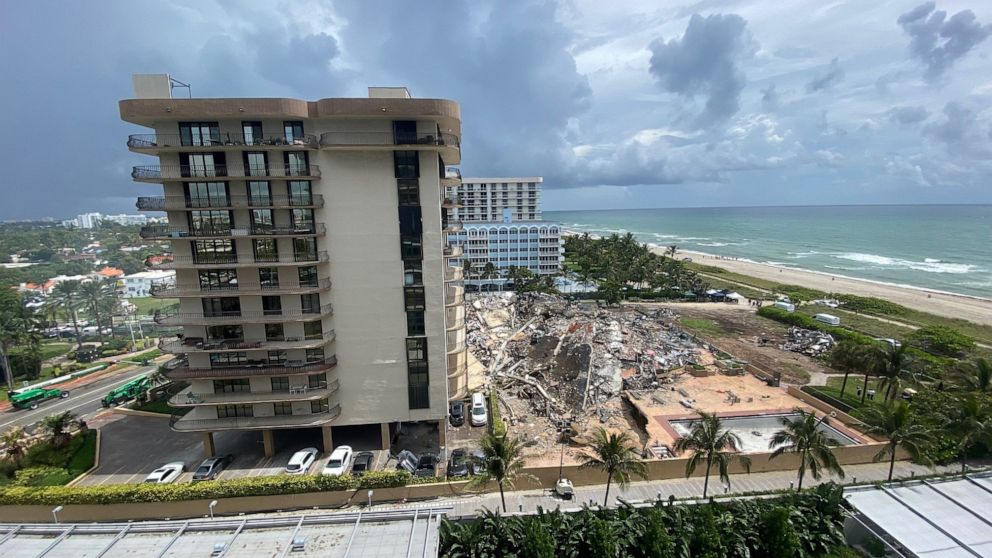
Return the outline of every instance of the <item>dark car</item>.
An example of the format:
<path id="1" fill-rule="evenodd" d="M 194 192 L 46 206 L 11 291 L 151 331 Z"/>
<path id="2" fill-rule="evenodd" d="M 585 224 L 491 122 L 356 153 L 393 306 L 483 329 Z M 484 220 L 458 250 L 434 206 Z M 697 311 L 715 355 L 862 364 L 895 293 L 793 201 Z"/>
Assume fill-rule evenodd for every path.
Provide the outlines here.
<path id="1" fill-rule="evenodd" d="M 412 474 L 416 471 L 418 464 L 418 460 L 415 454 L 407 450 L 401 450 L 397 456 L 397 469 L 403 469 Z"/>
<path id="2" fill-rule="evenodd" d="M 447 473 L 448 477 L 464 477 L 469 475 L 469 466 L 467 458 L 466 450 L 462 448 L 452 450 L 449 461 Z"/>
<path id="3" fill-rule="evenodd" d="M 414 475 L 418 477 L 431 477 L 436 476 L 436 472 L 439 459 L 435 454 L 426 453 L 420 456 Z"/>
<path id="4" fill-rule="evenodd" d="M 464 403 L 460 401 L 456 401 L 451 404 L 449 411 L 449 420 L 451 425 L 456 427 L 464 425 L 465 420 L 465 408 Z"/>
<path id="5" fill-rule="evenodd" d="M 469 471 L 471 475 L 477 475 L 482 473 L 485 467 L 485 454 L 480 450 L 473 450 L 468 458 L 469 466 Z"/>
<path id="6" fill-rule="evenodd" d="M 372 470 L 372 463 L 375 455 L 371 452 L 364 451 L 356 454 L 353 460 L 351 471 L 352 476 L 361 476 L 366 472 Z"/>
<path id="7" fill-rule="evenodd" d="M 234 458 L 232 454 L 227 454 L 222 456 L 214 456 L 203 461 L 194 473 L 192 479 L 194 482 L 201 481 L 213 480 L 232 462 Z"/>

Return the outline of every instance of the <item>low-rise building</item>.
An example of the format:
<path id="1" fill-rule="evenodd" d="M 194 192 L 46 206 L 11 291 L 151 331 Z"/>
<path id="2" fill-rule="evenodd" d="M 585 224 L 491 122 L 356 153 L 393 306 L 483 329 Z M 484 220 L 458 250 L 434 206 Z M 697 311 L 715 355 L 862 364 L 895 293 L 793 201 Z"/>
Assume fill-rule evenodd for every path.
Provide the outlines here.
<path id="1" fill-rule="evenodd" d="M 126 298 L 151 296 L 152 287 L 163 287 L 175 286 L 176 282 L 176 275 L 175 271 L 160 270 L 152 270 L 123 276 L 121 279 L 123 288 L 121 295 Z"/>

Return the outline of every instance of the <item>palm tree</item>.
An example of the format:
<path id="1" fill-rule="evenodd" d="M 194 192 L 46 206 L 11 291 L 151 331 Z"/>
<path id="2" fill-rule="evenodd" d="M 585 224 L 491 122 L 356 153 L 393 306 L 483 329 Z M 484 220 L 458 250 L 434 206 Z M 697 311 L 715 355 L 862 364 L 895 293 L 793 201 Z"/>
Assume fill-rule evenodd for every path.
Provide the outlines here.
<path id="1" fill-rule="evenodd" d="M 15 426 L 4 432 L 0 437 L 0 447 L 4 448 L 7 456 L 16 466 L 20 465 L 21 460 L 26 452 L 27 446 L 26 440 L 27 436 L 23 428 Z"/>
<path id="2" fill-rule="evenodd" d="M 76 419 L 76 415 L 71 411 L 64 411 L 64 412 L 47 416 L 42 421 L 40 425 L 43 431 L 47 433 L 53 446 L 60 447 L 66 444 L 68 435 L 67 431 L 71 423 Z"/>
<path id="3" fill-rule="evenodd" d="M 932 434 L 927 427 L 917 422 L 908 404 L 904 401 L 895 401 L 886 405 L 869 408 L 866 413 L 866 422 L 869 426 L 865 433 L 873 434 L 886 438 L 886 445 L 872 458 L 876 463 L 888 457 L 890 461 L 887 481 L 891 482 L 893 473 L 897 450 L 900 446 L 904 450 L 916 461 L 929 463 L 929 459 L 922 453 L 923 446 L 932 440 Z"/>
<path id="4" fill-rule="evenodd" d="M 80 284 L 79 291 L 81 302 L 93 317 L 96 322 L 98 337 L 102 346 L 103 343 L 103 321 L 101 320 L 102 312 L 107 305 L 105 299 L 108 293 L 108 283 L 97 281 L 90 281 Z"/>
<path id="5" fill-rule="evenodd" d="M 830 362 L 831 366 L 844 372 L 844 376 L 840 395 L 841 402 L 843 400 L 849 376 L 851 373 L 864 367 L 865 361 L 865 353 L 861 345 L 847 341 L 842 341 L 830 354 Z"/>
<path id="6" fill-rule="evenodd" d="M 629 483 L 632 475 L 636 475 L 644 479 L 648 476 L 645 464 L 639 458 L 638 452 L 633 446 L 629 432 L 623 432 L 619 434 L 607 432 L 604 428 L 600 428 L 596 431 L 592 447 L 592 454 L 587 454 L 587 459 L 579 468 L 597 468 L 607 473 L 606 493 L 604 499 L 604 507 L 608 505 L 610 488 L 614 477 L 621 488 L 626 487 Z"/>
<path id="7" fill-rule="evenodd" d="M 668 246 L 665 252 L 665 253 L 669 258 L 674 259 L 675 259 L 678 249 L 677 245 L 673 244 L 673 245 Z"/>
<path id="8" fill-rule="evenodd" d="M 472 277 L 474 267 L 472 262 L 467 258 L 462 261 L 462 265 L 463 273 L 465 279 L 471 279 Z"/>
<path id="9" fill-rule="evenodd" d="M 524 465 L 522 454 L 523 446 L 519 439 L 511 437 L 505 431 L 501 434 L 488 433 L 480 440 L 480 449 L 483 455 L 482 460 L 482 473 L 472 480 L 472 485 L 483 485 L 493 480 L 498 484 L 504 514 L 507 510 L 505 499 L 504 486 L 512 487 L 516 477 L 520 476 Z"/>
<path id="10" fill-rule="evenodd" d="M 729 485 L 728 467 L 735 460 L 739 461 L 748 473 L 750 471 L 751 459 L 736 452 L 735 448 L 743 447 L 739 437 L 734 433 L 724 429 L 721 420 L 714 414 L 700 412 L 700 419 L 694 422 L 688 435 L 676 441 L 674 448 L 677 453 L 688 451 L 693 452 L 686 464 L 686 477 L 691 476 L 701 460 L 705 460 L 706 470 L 704 485 L 703 498 L 707 497 L 709 476 L 712 465 L 717 465 L 720 479 Z"/>
<path id="11" fill-rule="evenodd" d="M 986 398 L 972 394 L 959 400 L 957 404 L 948 417 L 949 430 L 960 438 L 959 447 L 959 454 L 961 458 L 962 473 L 966 472 L 966 461 L 968 452 L 977 445 L 981 444 L 992 448 L 992 406 Z"/>
<path id="12" fill-rule="evenodd" d="M 27 340 L 30 350 L 35 351 L 39 350 L 40 340 L 36 332 L 32 331 L 36 325 L 33 316 L 33 311 L 26 307 L 23 299 L 12 289 L 0 289 L 0 363 L 6 375 L 6 379 L 9 389 L 13 390 L 13 372 L 10 367 L 8 355 L 10 348 Z"/>
<path id="13" fill-rule="evenodd" d="M 907 382 L 915 382 L 915 376 L 907 369 L 908 359 L 906 355 L 907 345 L 901 345 L 897 348 L 893 346 L 886 350 L 875 349 L 869 358 L 873 361 L 876 373 L 881 379 L 877 388 L 885 390 L 885 402 L 892 402 L 901 393 L 903 385 Z"/>
<path id="14" fill-rule="evenodd" d="M 978 358 L 972 363 L 964 364 L 955 377 L 956 384 L 965 390 L 982 394 L 992 394 L 992 365 L 985 358 Z"/>
<path id="15" fill-rule="evenodd" d="M 71 319 L 76 336 L 77 348 L 82 348 L 82 341 L 78 324 L 77 310 L 81 307 L 83 301 L 80 281 L 74 280 L 67 280 L 59 283 L 54 288 L 50 297 L 50 303 L 63 311 Z"/>
<path id="16" fill-rule="evenodd" d="M 794 412 L 799 415 L 796 419 L 785 415 L 779 419 L 784 428 L 773 435 L 769 448 L 774 449 L 769 459 L 773 459 L 785 453 L 794 453 L 800 455 L 800 463 L 798 471 L 798 490 L 801 491 L 807 468 L 815 481 L 821 478 L 821 469 L 835 472 L 840 478 L 844 478 L 844 471 L 837 461 L 830 446 L 836 444 L 819 429 L 820 425 L 829 426 L 829 418 L 826 414 L 819 420 L 813 412 L 808 412 L 800 408 L 795 408 Z"/>

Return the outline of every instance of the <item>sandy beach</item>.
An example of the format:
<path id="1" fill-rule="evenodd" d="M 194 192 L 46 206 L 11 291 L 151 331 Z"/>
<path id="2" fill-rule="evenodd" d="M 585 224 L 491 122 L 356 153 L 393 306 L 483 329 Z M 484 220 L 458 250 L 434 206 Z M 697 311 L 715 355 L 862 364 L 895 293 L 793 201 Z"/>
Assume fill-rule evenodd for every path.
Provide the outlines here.
<path id="1" fill-rule="evenodd" d="M 963 319 L 985 325 L 992 325 L 992 300 L 968 297 L 913 288 L 896 286 L 808 271 L 785 268 L 739 260 L 727 259 L 691 251 L 679 251 L 685 257 L 689 257 L 696 263 L 721 267 L 729 271 L 783 284 L 799 285 L 827 292 L 843 293 L 881 298 L 901 305 L 937 315 Z M 658 253 L 665 253 L 662 246 L 653 250 Z"/>

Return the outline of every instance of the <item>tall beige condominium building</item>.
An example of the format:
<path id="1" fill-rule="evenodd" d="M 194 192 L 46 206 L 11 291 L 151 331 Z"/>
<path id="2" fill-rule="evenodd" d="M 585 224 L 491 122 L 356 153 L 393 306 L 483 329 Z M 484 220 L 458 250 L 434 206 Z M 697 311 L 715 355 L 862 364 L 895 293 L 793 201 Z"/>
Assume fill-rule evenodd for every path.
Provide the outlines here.
<path id="1" fill-rule="evenodd" d="M 139 198 L 138 209 L 166 211 L 169 224 L 144 227 L 142 237 L 171 240 L 174 259 L 158 267 L 177 270 L 176 286 L 156 291 L 154 296 L 179 298 L 179 311 L 155 316 L 160 324 L 182 326 L 183 335 L 163 344 L 165 350 L 180 356 L 168 370 L 168 377 L 191 385 L 169 401 L 172 406 L 193 408 L 187 415 L 173 418 L 173 430 L 202 432 L 206 453 L 214 453 L 214 433 L 223 430 L 260 431 L 266 455 L 272 455 L 287 430 L 313 429 L 330 451 L 335 433 L 371 436 L 385 448 L 401 423 L 435 423 L 442 446 L 448 400 L 466 395 L 466 355 L 462 271 L 446 264 L 462 250 L 446 245 L 447 233 L 460 230 L 460 223 L 447 217 L 454 204 L 443 197 L 444 187 L 458 183 L 444 165 L 460 163 L 460 109 L 455 101 L 411 98 L 406 88 L 369 88 L 369 98 L 334 98 L 311 101 L 282 98 L 171 98 L 168 75 L 135 76 L 135 98 L 119 102 L 122 120 L 152 129 L 129 137 L 129 150 L 157 157 L 157 164 L 133 167 L 132 176 L 138 182 L 164 185 L 164 196 Z"/>
<path id="2" fill-rule="evenodd" d="M 466 178 L 455 184 L 450 185 L 447 189 L 448 195 L 459 200 L 460 207 L 454 210 L 454 218 L 467 222 L 499 222 L 508 218 L 513 221 L 542 221 L 541 198 L 542 177 L 519 177 L 503 178 Z M 507 209 L 511 215 L 506 215 Z"/>

